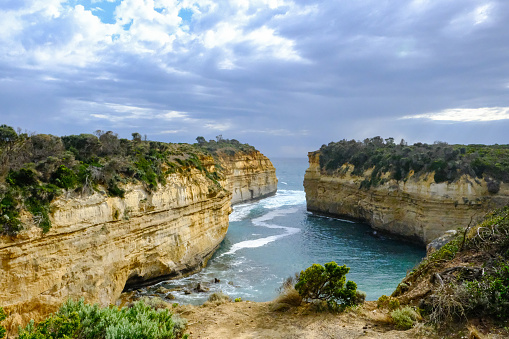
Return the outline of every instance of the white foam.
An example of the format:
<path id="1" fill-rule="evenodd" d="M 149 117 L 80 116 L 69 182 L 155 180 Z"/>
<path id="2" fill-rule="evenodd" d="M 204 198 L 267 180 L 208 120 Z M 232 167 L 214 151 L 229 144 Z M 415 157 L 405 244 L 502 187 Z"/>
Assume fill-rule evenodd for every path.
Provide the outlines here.
<path id="1" fill-rule="evenodd" d="M 285 206 L 295 206 L 302 205 L 306 203 L 305 196 L 305 191 L 287 190 L 278 190 L 276 195 L 267 198 L 260 201 L 260 205 L 265 208 L 272 209 L 279 208 Z"/>
<path id="2" fill-rule="evenodd" d="M 256 239 L 243 241 L 232 245 L 229 251 L 222 254 L 221 256 L 234 253 L 241 249 L 248 248 L 255 248 L 263 246 L 268 244 L 279 239 L 299 232 L 300 229 L 291 227 L 287 227 L 268 223 L 266 222 L 278 217 L 297 212 L 297 208 L 291 208 L 291 209 L 272 211 L 258 218 L 253 219 L 252 221 L 255 226 L 261 227 L 265 227 L 273 229 L 281 229 L 285 231 L 283 234 L 275 235 L 267 237 Z"/>
<path id="3" fill-rule="evenodd" d="M 256 207 L 257 203 L 249 203 L 245 204 L 241 204 L 233 206 L 233 212 L 230 214 L 229 219 L 230 222 L 240 221 L 246 218 L 252 210 Z"/>

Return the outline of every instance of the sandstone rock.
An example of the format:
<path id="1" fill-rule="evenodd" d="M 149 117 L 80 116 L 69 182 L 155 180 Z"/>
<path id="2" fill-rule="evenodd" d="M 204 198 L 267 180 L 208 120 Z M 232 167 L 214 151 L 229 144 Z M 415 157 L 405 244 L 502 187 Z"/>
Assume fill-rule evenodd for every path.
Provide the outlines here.
<path id="1" fill-rule="evenodd" d="M 162 286 L 161 286 L 157 288 L 155 292 L 157 293 L 164 294 L 169 292 L 170 290 Z"/>
<path id="2" fill-rule="evenodd" d="M 366 222 L 376 229 L 392 233 L 426 244 L 443 235 L 446 230 L 467 226 L 473 221 L 479 220 L 485 213 L 494 208 L 509 204 L 509 184 L 501 182 L 497 194 L 490 193 L 486 181 L 464 175 L 458 180 L 454 182 L 435 183 L 433 174 L 417 177 L 412 174 L 405 180 L 396 181 L 387 174 L 382 178 L 387 181 L 379 186 L 360 190 L 360 183 L 370 176 L 371 170 L 359 176 L 352 174 L 354 165 L 344 165 L 336 174 L 332 175 L 321 172 L 318 152 L 310 152 L 309 157 L 309 167 L 305 173 L 304 184 L 308 211 L 336 216 L 352 218 Z"/>
<path id="3" fill-rule="evenodd" d="M 165 297 L 166 299 L 173 300 L 175 299 L 175 297 L 172 293 L 168 293 Z"/>

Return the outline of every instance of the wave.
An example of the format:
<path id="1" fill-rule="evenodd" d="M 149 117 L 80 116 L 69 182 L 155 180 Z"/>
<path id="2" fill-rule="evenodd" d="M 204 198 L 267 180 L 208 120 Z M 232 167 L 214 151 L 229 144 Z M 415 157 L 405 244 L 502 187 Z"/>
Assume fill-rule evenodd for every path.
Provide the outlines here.
<path id="1" fill-rule="evenodd" d="M 246 219 L 246 218 L 253 209 L 257 207 L 257 203 L 248 203 L 244 204 L 241 204 L 233 206 L 233 211 L 230 215 L 229 217 L 229 221 L 232 222 L 240 221 Z"/>
<path id="2" fill-rule="evenodd" d="M 293 206 L 302 205 L 306 203 L 305 195 L 305 191 L 289 190 L 278 190 L 275 196 L 264 199 L 259 202 L 260 206 L 269 209 L 275 209 L 280 208 L 286 206 Z"/>
<path id="3" fill-rule="evenodd" d="M 274 229 L 281 229 L 285 231 L 283 234 L 275 235 L 267 237 L 250 240 L 243 241 L 232 245 L 229 251 L 223 253 L 220 257 L 228 254 L 232 254 L 236 252 L 241 249 L 248 248 L 255 248 L 260 247 L 284 237 L 297 233 L 301 230 L 300 229 L 291 227 L 287 227 L 279 225 L 271 224 L 266 222 L 278 217 L 294 213 L 298 211 L 296 208 L 289 208 L 291 209 L 272 211 L 260 217 L 253 219 L 252 221 L 254 225 L 260 227 L 264 227 Z"/>
<path id="4" fill-rule="evenodd" d="M 289 190 L 278 190 L 275 195 L 258 201 L 241 204 L 233 206 L 233 212 L 230 214 L 229 219 L 230 222 L 234 222 L 241 221 L 248 218 L 249 214 L 255 209 L 259 207 L 274 210 L 272 209 L 276 209 L 287 206 L 299 206 L 305 204 L 305 191 Z"/>

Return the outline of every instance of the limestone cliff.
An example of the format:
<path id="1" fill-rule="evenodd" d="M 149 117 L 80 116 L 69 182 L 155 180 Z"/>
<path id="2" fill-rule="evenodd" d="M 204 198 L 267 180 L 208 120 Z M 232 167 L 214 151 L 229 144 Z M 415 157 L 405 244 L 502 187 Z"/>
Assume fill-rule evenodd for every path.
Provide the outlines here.
<path id="1" fill-rule="evenodd" d="M 393 233 L 425 244 L 442 235 L 445 231 L 467 225 L 483 216 L 489 210 L 509 203 L 509 184 L 502 183 L 497 194 L 489 194 L 486 182 L 466 175 L 451 183 L 435 183 L 432 173 L 428 175 L 415 176 L 411 173 L 407 179 L 397 181 L 386 176 L 386 182 L 376 187 L 360 188 L 361 184 L 371 174 L 368 170 L 361 176 L 352 175 L 353 165 L 345 165 L 333 175 L 324 173 L 320 167 L 318 152 L 310 152 L 308 156 L 310 165 L 306 172 L 304 182 L 307 205 L 309 211 L 356 219 L 367 222 L 375 229 Z"/>
<path id="2" fill-rule="evenodd" d="M 254 151 L 250 153 L 238 153 L 232 156 L 220 155 L 220 161 L 225 171 L 226 179 L 225 188 L 232 193 L 232 204 L 262 198 L 274 194 L 277 189 L 277 179 L 275 175 L 275 169 L 270 160 L 258 151 Z"/>
<path id="3" fill-rule="evenodd" d="M 84 196 L 74 193 L 64 194 L 51 203 L 52 228 L 44 235 L 38 227 L 28 227 L 16 237 L 0 236 L 0 304 L 10 316 L 6 322 L 11 331 L 31 319 L 39 320 L 43 316 L 56 310 L 59 305 L 69 297 L 107 305 L 115 301 L 127 285 L 137 285 L 161 279 L 188 273 L 202 267 L 222 241 L 227 231 L 232 198 L 237 202 L 273 193 L 276 187 L 275 169 L 267 158 L 258 152 L 221 158 L 223 177 L 221 181 L 226 189 L 217 188 L 204 171 L 193 168 L 186 172 L 169 174 L 165 185 L 160 185 L 156 191 L 148 192 L 142 184 L 128 184 L 123 187 L 126 192 L 124 198 L 110 197 L 102 191 Z M 202 159 L 204 167 L 215 167 L 212 157 Z M 29 224 L 33 221 L 27 212 L 23 222 Z"/>

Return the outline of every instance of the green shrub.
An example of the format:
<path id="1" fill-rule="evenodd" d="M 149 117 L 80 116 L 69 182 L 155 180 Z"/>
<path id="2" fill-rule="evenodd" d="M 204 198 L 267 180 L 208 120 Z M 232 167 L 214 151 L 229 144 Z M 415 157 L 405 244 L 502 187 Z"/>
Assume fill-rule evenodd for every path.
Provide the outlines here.
<path id="1" fill-rule="evenodd" d="M 345 265 L 339 266 L 334 262 L 330 262 L 323 265 L 315 264 L 300 273 L 298 281 L 295 287 L 301 297 L 310 300 L 322 300 L 326 302 L 331 309 L 344 308 L 344 307 L 354 305 L 356 301 L 356 291 L 357 285 L 351 281 L 345 282 L 345 275 L 349 272 L 349 268 Z"/>
<path id="2" fill-rule="evenodd" d="M 75 173 L 64 165 L 60 165 L 56 171 L 51 175 L 50 182 L 61 188 L 68 189 L 76 188 L 75 187 L 78 181 L 78 178 Z"/>
<path id="3" fill-rule="evenodd" d="M 63 338 L 67 339 L 72 338 L 89 339 L 104 338 L 108 339 L 125 338 L 140 338 L 169 339 L 182 337 L 182 333 L 185 327 L 185 322 L 170 313 L 167 309 L 155 310 L 141 301 L 136 303 L 132 307 L 119 309 L 115 307 L 105 308 L 100 308 L 97 304 L 92 306 L 84 303 L 83 300 L 76 302 L 69 300 L 56 312 L 43 321 L 35 325 L 33 321 L 24 328 L 19 328 L 19 339 Z"/>
<path id="4" fill-rule="evenodd" d="M 419 317 L 415 310 L 408 306 L 400 309 L 397 309 L 391 312 L 391 316 L 397 328 L 402 330 L 406 330 L 412 328 Z"/>
<path id="5" fill-rule="evenodd" d="M 4 320 L 6 319 L 6 315 L 2 307 L 0 307 L 0 323 Z M 4 327 L 0 325 L 0 339 L 5 337 L 6 331 L 5 327 Z"/>
<path id="6" fill-rule="evenodd" d="M 399 308 L 400 307 L 400 303 L 398 299 L 391 296 L 391 297 L 384 295 L 383 295 L 377 299 L 377 307 L 380 308 L 385 308 L 391 310 L 395 310 Z"/>

